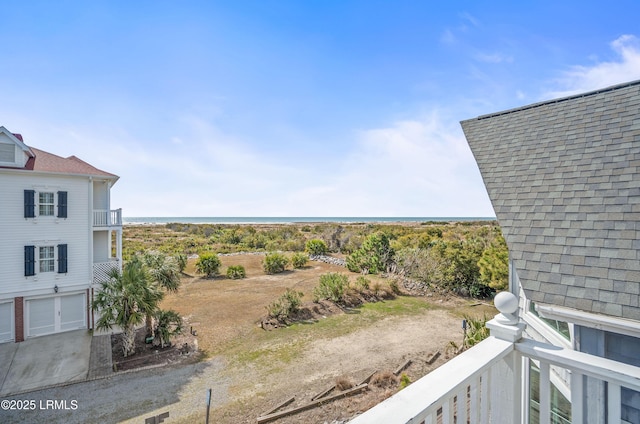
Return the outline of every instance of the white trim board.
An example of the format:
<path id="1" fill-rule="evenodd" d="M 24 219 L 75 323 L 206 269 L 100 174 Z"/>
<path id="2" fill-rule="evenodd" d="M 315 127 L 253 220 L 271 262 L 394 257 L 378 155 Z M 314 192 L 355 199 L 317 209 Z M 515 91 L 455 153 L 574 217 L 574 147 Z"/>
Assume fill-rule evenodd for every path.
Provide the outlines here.
<path id="1" fill-rule="evenodd" d="M 627 335 L 640 338 L 640 322 L 632 320 L 591 313 L 564 307 L 547 305 L 536 303 L 536 309 L 541 316 L 545 318 L 559 320 L 579 325 L 584 327 L 593 328 L 610 332 Z"/>

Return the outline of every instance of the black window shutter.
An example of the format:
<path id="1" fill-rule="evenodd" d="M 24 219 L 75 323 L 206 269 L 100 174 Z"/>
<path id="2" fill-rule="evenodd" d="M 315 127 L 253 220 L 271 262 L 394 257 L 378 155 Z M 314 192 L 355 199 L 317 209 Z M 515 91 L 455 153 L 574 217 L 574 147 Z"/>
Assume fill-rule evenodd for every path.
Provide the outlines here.
<path id="1" fill-rule="evenodd" d="M 24 218 L 35 218 L 35 190 L 24 190 Z"/>
<path id="2" fill-rule="evenodd" d="M 58 210 L 57 217 L 62 218 L 67 218 L 67 192 L 65 191 L 58 191 L 58 206 L 57 204 Z"/>
<path id="3" fill-rule="evenodd" d="M 24 246 L 25 271 L 25 276 L 31 276 L 35 275 L 35 246 Z"/>
<path id="4" fill-rule="evenodd" d="M 67 244 L 60 244 L 56 247 L 58 247 L 58 273 L 67 273 Z"/>

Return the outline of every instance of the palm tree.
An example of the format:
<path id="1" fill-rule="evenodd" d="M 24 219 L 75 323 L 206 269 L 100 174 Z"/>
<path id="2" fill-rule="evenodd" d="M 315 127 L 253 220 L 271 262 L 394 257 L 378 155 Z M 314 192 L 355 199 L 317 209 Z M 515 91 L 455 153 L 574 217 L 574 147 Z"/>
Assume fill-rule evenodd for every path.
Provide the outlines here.
<path id="1" fill-rule="evenodd" d="M 166 255 L 158 251 L 151 251 L 144 254 L 143 259 L 151 281 L 155 282 L 160 288 L 170 292 L 176 292 L 181 284 L 180 275 L 180 268 L 176 259 Z M 146 336 L 149 337 L 152 335 L 153 327 L 153 313 L 148 313 L 145 318 Z M 162 291 L 162 296 L 165 294 Z"/>
<path id="2" fill-rule="evenodd" d="M 110 275 L 110 279 L 102 284 L 102 288 L 97 294 L 92 304 L 92 311 L 99 312 L 100 316 L 95 327 L 100 330 L 109 330 L 116 326 L 122 328 L 123 355 L 127 357 L 135 353 L 135 327 L 143 322 L 146 316 L 154 313 L 157 309 L 163 294 L 156 284 L 151 284 L 149 275 L 139 258 L 135 257 L 130 261 L 126 263 L 121 273 L 115 269 Z"/>
<path id="3" fill-rule="evenodd" d="M 172 310 L 157 310 L 155 314 L 156 323 L 154 345 L 161 345 L 162 348 L 170 344 L 170 338 L 175 335 L 180 334 L 182 330 L 183 321 L 179 314 Z"/>
<path id="4" fill-rule="evenodd" d="M 180 275 L 180 268 L 177 259 L 157 251 L 151 251 L 144 254 L 144 262 L 147 267 L 152 280 L 157 282 L 162 288 L 170 292 L 176 292 L 181 284 Z"/>

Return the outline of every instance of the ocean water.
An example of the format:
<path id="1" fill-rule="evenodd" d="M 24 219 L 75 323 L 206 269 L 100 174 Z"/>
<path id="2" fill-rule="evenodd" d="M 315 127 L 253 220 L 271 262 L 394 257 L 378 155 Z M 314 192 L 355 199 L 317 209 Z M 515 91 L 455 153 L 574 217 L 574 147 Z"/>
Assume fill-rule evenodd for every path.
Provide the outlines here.
<path id="1" fill-rule="evenodd" d="M 495 217 L 123 217 L 123 224 L 151 224 L 184 223 L 201 224 L 205 223 L 214 224 L 271 224 L 275 223 L 279 224 L 302 223 L 375 223 L 410 222 L 425 222 L 430 221 L 443 222 L 488 221 L 495 220 Z"/>

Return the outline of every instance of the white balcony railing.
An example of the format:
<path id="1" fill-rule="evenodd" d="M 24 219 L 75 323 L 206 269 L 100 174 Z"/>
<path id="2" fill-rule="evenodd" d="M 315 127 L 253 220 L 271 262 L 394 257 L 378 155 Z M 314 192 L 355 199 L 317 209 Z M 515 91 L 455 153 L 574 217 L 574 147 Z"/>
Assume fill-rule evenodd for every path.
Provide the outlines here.
<path id="1" fill-rule="evenodd" d="M 106 262 L 93 263 L 93 284 L 99 284 L 109 280 L 109 275 L 111 271 L 115 269 L 120 270 L 120 261 L 117 259 L 112 259 Z"/>
<path id="2" fill-rule="evenodd" d="M 99 227 L 122 226 L 122 209 L 118 209 L 114 210 L 93 210 L 93 227 Z"/>
<path id="3" fill-rule="evenodd" d="M 556 367 L 568 370 L 571 376 L 571 423 L 594 422 L 623 423 L 621 416 L 621 387 L 640 392 L 640 368 L 608 359 L 527 339 L 520 339 L 523 327 L 513 328 L 512 338 L 504 336 L 504 329 L 509 327 L 494 320 L 489 323 L 492 330 L 492 336 L 456 357 L 383 402 L 352 420 L 350 424 L 393 423 L 431 424 L 466 423 L 527 423 L 531 422 L 550 423 L 560 422 L 554 413 L 551 403 L 551 369 Z M 540 369 L 539 390 L 539 417 L 529 417 L 529 393 L 525 369 L 530 360 Z"/>

